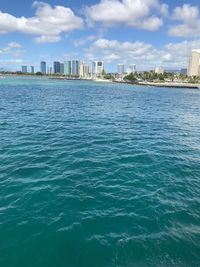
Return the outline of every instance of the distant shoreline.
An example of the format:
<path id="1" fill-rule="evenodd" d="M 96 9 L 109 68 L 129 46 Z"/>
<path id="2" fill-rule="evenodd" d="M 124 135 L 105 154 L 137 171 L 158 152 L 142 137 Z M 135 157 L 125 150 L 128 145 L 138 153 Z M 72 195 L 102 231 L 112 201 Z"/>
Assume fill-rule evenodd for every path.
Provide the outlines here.
<path id="1" fill-rule="evenodd" d="M 200 84 L 172 82 L 149 82 L 143 81 L 139 82 L 135 81 L 136 82 L 122 81 L 115 81 L 103 79 L 94 79 L 88 78 L 90 79 L 84 78 L 71 78 L 60 76 L 56 76 L 44 75 L 42 76 L 38 75 L 33 75 L 13 74 L 8 74 L 2 75 L 1 73 L 0 78 L 13 76 L 16 77 L 34 77 L 43 78 L 41 77 L 47 78 L 51 80 L 70 81 L 90 81 L 97 82 L 116 83 L 133 85 L 144 86 L 156 87 L 171 88 L 190 89 L 200 89 Z"/>

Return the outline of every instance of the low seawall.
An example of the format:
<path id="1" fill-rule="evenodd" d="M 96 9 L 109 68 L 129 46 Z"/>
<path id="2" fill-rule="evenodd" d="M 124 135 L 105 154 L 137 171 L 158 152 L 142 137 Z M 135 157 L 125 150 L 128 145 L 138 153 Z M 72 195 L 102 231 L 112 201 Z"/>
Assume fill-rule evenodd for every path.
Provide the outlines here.
<path id="1" fill-rule="evenodd" d="M 147 82 L 125 82 L 115 81 L 113 82 L 120 83 L 124 83 L 132 85 L 144 86 L 159 87 L 170 88 L 174 88 L 191 89 L 200 89 L 200 84 L 183 83 L 163 83 Z"/>

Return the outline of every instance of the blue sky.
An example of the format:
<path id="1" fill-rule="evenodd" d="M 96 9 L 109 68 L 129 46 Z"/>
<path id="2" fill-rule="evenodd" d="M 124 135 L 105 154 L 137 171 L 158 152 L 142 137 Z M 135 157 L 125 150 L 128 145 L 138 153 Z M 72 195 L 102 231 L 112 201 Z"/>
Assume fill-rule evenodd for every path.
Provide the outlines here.
<path id="1" fill-rule="evenodd" d="M 192 49 L 200 49 L 200 4 L 198 0 L 186 1 L 178 0 L 174 1 L 144 0 L 89 0 L 85 1 L 75 0 L 47 0 L 43 2 L 26 0 L 27 1 L 17 0 L 13 1 L 1 0 L 0 5 L 0 68 L 16 70 L 20 68 L 22 64 L 33 65 L 38 68 L 40 60 L 46 60 L 50 66 L 53 60 L 81 59 L 88 63 L 93 60 L 105 60 L 106 71 L 115 71 L 117 63 L 123 63 L 128 66 L 130 64 L 137 64 L 137 70 L 152 69 L 156 66 L 161 66 L 167 69 L 174 69 L 187 67 L 188 62 L 188 58 Z"/>

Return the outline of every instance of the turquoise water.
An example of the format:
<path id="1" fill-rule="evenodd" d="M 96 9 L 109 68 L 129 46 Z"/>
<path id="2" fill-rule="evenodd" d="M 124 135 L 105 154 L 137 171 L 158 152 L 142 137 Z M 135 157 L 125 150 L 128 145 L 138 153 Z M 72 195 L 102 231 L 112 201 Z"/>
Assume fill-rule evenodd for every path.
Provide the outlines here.
<path id="1" fill-rule="evenodd" d="M 188 266 L 200 266 L 200 90 L 190 90 L 138 87 L 126 85 L 71 81 L 52 81 L 45 79 L 17 78 L 0 79 L 0 267 L 105 267 Z"/>

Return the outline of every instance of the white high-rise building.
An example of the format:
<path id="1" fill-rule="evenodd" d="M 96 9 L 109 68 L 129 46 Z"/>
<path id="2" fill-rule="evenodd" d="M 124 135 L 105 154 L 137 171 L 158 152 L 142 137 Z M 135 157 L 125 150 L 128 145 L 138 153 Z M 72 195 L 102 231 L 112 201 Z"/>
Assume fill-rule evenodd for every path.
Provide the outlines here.
<path id="1" fill-rule="evenodd" d="M 198 50 L 192 50 L 191 56 L 189 62 L 188 72 L 188 76 L 200 76 L 200 49 Z"/>
<path id="2" fill-rule="evenodd" d="M 135 73 L 136 71 L 136 65 L 134 64 L 130 64 L 127 70 L 127 73 L 130 74 L 131 73 Z"/>
<path id="3" fill-rule="evenodd" d="M 124 64 L 118 64 L 117 67 L 117 73 L 121 75 L 123 75 L 125 72 L 125 68 Z"/>
<path id="4" fill-rule="evenodd" d="M 156 67 L 155 69 L 155 73 L 159 74 L 163 74 L 164 73 L 164 69 L 161 67 Z"/>
<path id="5" fill-rule="evenodd" d="M 50 67 L 48 67 L 48 70 L 47 72 L 50 76 L 53 72 L 53 69 L 50 65 Z"/>
<path id="6" fill-rule="evenodd" d="M 103 73 L 104 69 L 104 62 L 102 61 L 93 61 L 92 64 L 92 73 L 94 77 L 101 77 Z"/>

